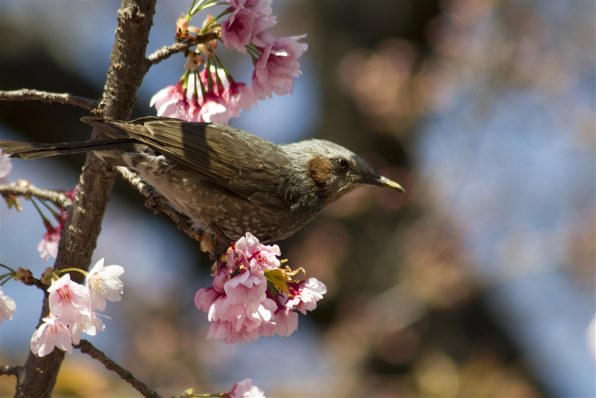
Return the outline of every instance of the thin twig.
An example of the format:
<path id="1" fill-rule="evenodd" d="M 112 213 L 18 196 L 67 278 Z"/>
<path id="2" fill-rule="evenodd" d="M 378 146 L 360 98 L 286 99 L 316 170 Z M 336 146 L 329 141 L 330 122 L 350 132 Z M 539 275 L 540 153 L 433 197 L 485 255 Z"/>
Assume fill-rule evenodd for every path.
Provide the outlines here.
<path id="1" fill-rule="evenodd" d="M 69 208 L 72 204 L 72 202 L 65 193 L 46 189 L 38 188 L 32 185 L 8 185 L 0 184 L 0 196 L 11 195 L 28 198 L 34 197 L 41 200 L 48 201 L 63 209 Z"/>
<path id="2" fill-rule="evenodd" d="M 0 375 L 5 375 L 19 377 L 23 368 L 22 366 L 18 366 L 0 365 Z"/>
<path id="3" fill-rule="evenodd" d="M 21 267 L 17 269 L 15 278 L 20 281 L 24 284 L 28 286 L 34 286 L 43 291 L 46 296 L 48 294 L 47 290 L 48 286 L 39 279 L 35 278 L 30 270 Z"/>
<path id="4" fill-rule="evenodd" d="M 128 383 L 142 395 L 149 398 L 162 398 L 162 396 L 142 382 L 134 377 L 131 372 L 125 369 L 112 360 L 88 341 L 83 338 L 75 348 L 77 348 L 83 353 L 87 354 L 98 361 L 103 364 L 105 368 L 118 374 L 122 379 Z"/>
<path id="5" fill-rule="evenodd" d="M 196 36 L 188 39 L 182 42 L 178 42 L 173 44 L 169 46 L 165 46 L 157 50 L 146 58 L 147 69 L 153 65 L 162 61 L 177 53 L 187 50 L 190 47 L 217 39 L 218 35 L 215 33 L 208 33 L 208 34 Z"/>
<path id="6" fill-rule="evenodd" d="M 39 101 L 49 103 L 58 103 L 68 105 L 73 105 L 91 111 L 98 105 L 98 102 L 95 100 L 66 93 L 55 93 L 42 91 L 31 89 L 18 89 L 20 90 L 4 91 L 0 91 L 0 101 Z"/>
<path id="7" fill-rule="evenodd" d="M 147 199 L 145 205 L 156 212 L 161 212 L 168 216 L 177 226 L 179 230 L 183 232 L 193 239 L 200 242 L 203 237 L 203 233 L 192 226 L 190 219 L 173 208 L 165 198 L 157 193 L 154 189 L 143 181 L 138 175 L 123 167 L 118 167 L 117 169 L 123 179 Z"/>

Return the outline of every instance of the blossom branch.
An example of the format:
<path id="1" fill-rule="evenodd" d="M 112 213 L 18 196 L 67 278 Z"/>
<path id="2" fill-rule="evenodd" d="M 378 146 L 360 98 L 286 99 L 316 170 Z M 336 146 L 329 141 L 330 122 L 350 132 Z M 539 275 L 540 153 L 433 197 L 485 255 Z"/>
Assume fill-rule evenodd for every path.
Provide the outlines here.
<path id="1" fill-rule="evenodd" d="M 219 36 L 215 33 L 208 33 L 208 34 L 191 37 L 182 42 L 178 42 L 173 44 L 169 46 L 165 46 L 157 50 L 146 58 L 146 63 L 147 68 L 164 60 L 175 54 L 186 50 L 190 47 L 200 44 L 206 43 L 212 40 L 216 40 Z"/>
<path id="2" fill-rule="evenodd" d="M 146 206 L 156 212 L 161 212 L 168 216 L 176 225 L 178 229 L 186 234 L 194 240 L 201 241 L 203 237 L 203 234 L 195 228 L 192 227 L 192 224 L 188 218 L 173 208 L 165 198 L 157 193 L 153 188 L 145 183 L 138 175 L 123 167 L 117 167 L 118 171 L 123 179 L 147 199 Z"/>
<path id="3" fill-rule="evenodd" d="M 122 379 L 128 383 L 142 395 L 149 398 L 161 398 L 163 397 L 142 382 L 134 377 L 131 372 L 125 369 L 112 360 L 88 341 L 84 339 L 82 339 L 77 347 L 81 352 L 86 354 L 103 364 L 106 369 L 114 372 L 119 375 Z"/>
<path id="4" fill-rule="evenodd" d="M 91 111 L 99 104 L 96 100 L 91 99 L 66 93 L 55 93 L 42 91 L 31 89 L 18 89 L 20 90 L 4 91 L 0 91 L 0 101 L 39 101 L 49 103 L 56 103 L 68 105 L 73 105 Z"/>
<path id="5" fill-rule="evenodd" d="M 32 185 L 8 185 L 0 184 L 0 195 L 4 196 L 11 195 L 24 197 L 28 199 L 34 197 L 41 200 L 48 201 L 63 209 L 69 208 L 72 204 L 72 202 L 65 193 L 46 189 L 38 188 Z"/>
<path id="6" fill-rule="evenodd" d="M 0 375 L 4 375 L 13 376 L 19 378 L 23 368 L 22 366 L 18 366 L 0 365 Z"/>

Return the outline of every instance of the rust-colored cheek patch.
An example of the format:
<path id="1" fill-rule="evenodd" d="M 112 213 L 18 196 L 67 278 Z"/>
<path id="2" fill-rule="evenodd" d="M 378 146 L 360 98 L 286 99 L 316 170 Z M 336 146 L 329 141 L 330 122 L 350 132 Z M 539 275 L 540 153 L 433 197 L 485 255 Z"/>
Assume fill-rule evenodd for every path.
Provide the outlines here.
<path id="1" fill-rule="evenodd" d="M 318 187 L 324 187 L 329 179 L 332 171 L 332 166 L 331 162 L 327 159 L 320 156 L 316 156 L 309 160 L 308 163 L 309 174 L 314 183 Z"/>

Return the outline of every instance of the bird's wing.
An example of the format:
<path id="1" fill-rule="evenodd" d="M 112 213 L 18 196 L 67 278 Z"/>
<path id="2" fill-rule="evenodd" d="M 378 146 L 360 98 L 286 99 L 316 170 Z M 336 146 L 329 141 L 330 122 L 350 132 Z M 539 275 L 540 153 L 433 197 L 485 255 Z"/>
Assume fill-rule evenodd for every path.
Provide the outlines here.
<path id="1" fill-rule="evenodd" d="M 271 210 L 275 209 L 286 210 L 292 205 L 285 200 L 282 193 L 288 190 L 290 168 L 287 156 L 274 144 L 269 141 L 226 125 L 206 123 L 192 123 L 174 119 L 147 117 L 125 123 L 117 122 L 109 122 L 127 131 L 129 135 L 185 167 L 210 179 L 218 185 L 255 204 Z"/>

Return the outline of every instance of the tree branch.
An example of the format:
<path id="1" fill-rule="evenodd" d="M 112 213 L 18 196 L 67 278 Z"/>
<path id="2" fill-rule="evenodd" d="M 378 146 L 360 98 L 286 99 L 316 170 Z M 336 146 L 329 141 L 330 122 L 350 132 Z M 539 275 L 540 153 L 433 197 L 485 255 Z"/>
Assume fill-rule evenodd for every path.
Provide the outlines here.
<path id="1" fill-rule="evenodd" d="M 129 119 L 138 89 L 147 70 L 145 56 L 149 33 L 152 23 L 156 0 L 122 0 L 118 15 L 116 35 L 105 85 L 96 113 L 102 116 L 122 120 Z M 86 159 L 73 205 L 62 234 L 54 269 L 59 270 L 75 264 L 82 269 L 87 270 L 97 243 L 103 217 L 116 176 L 114 169 L 90 152 Z M 50 398 L 64 357 L 64 350 L 54 350 L 50 355 L 39 357 L 30 352 L 17 383 L 15 397 L 22 398 L 30 397 L 43 398 Z M 48 300 L 45 296 L 39 322 L 49 313 Z M 101 133 L 94 128 L 90 139 L 101 139 Z M 82 275 L 74 275 L 75 282 L 82 282 Z"/>
<path id="2" fill-rule="evenodd" d="M 18 379 L 22 370 L 22 366 L 18 366 L 0 365 L 0 375 L 3 375 L 14 376 Z"/>
<path id="3" fill-rule="evenodd" d="M 87 98 L 73 95 L 66 93 L 54 93 L 30 89 L 18 89 L 20 90 L 4 91 L 0 91 L 0 101 L 39 101 L 49 103 L 56 103 L 68 105 L 73 105 L 91 111 L 98 105 L 98 101 Z"/>
<path id="4" fill-rule="evenodd" d="M 0 195 L 4 196 L 8 195 L 19 196 L 27 198 L 34 197 L 41 200 L 48 201 L 63 209 L 69 209 L 73 202 L 62 192 L 39 188 L 32 185 L 8 185 L 0 184 Z"/>
<path id="5" fill-rule="evenodd" d="M 149 398 L 163 398 L 158 393 L 139 380 L 134 377 L 131 372 L 125 369 L 112 360 L 88 341 L 84 339 L 82 339 L 76 348 L 103 364 L 105 368 L 116 373 L 125 381 L 138 391 L 142 396 Z"/>
<path id="6" fill-rule="evenodd" d="M 155 212 L 161 212 L 168 216 L 176 225 L 178 229 L 186 234 L 191 238 L 200 242 L 203 237 L 203 232 L 193 227 L 190 219 L 172 207 L 168 201 L 155 191 L 152 187 L 147 184 L 135 173 L 123 167 L 118 167 L 117 169 L 123 179 L 148 200 L 144 204 Z"/>
<path id="7" fill-rule="evenodd" d="M 17 269 L 15 279 L 20 280 L 24 284 L 28 286 L 34 286 L 41 290 L 44 294 L 44 296 L 48 294 L 47 290 L 48 286 L 39 279 L 35 278 L 30 270 L 21 267 Z"/>
<path id="8" fill-rule="evenodd" d="M 187 50 L 187 49 L 196 45 L 206 43 L 212 40 L 216 40 L 219 36 L 215 33 L 207 33 L 209 34 L 195 36 L 184 41 L 175 43 L 169 46 L 165 46 L 157 50 L 146 58 L 146 65 L 147 69 L 153 65 L 158 63 L 164 60 L 177 53 Z"/>

